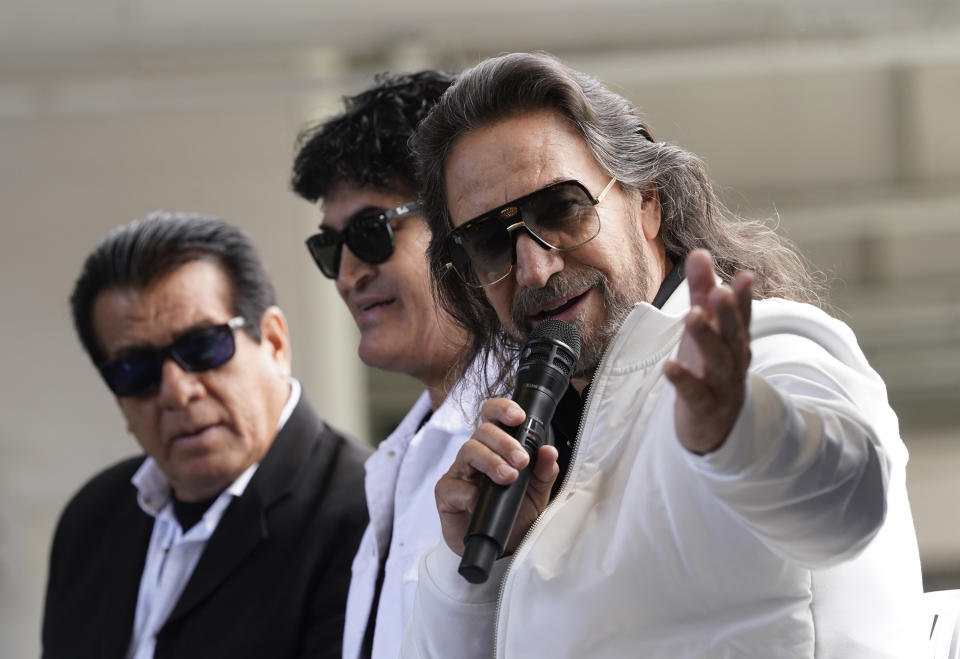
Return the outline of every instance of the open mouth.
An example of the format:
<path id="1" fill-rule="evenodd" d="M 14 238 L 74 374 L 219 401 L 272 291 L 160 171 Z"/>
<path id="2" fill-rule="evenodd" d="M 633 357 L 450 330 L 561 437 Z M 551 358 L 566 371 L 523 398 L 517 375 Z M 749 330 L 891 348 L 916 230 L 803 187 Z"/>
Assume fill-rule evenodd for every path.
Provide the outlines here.
<path id="1" fill-rule="evenodd" d="M 560 315 L 577 304 L 586 296 L 590 289 L 565 301 L 554 307 L 543 309 L 532 317 L 535 323 L 546 319 Z"/>
<path id="2" fill-rule="evenodd" d="M 385 300 L 379 301 L 359 307 L 360 313 L 365 313 L 374 309 L 383 307 L 388 306 L 394 303 L 394 299 L 389 299 Z"/>
<path id="3" fill-rule="evenodd" d="M 171 443 L 193 440 L 200 438 L 206 434 L 210 430 L 218 426 L 220 424 L 210 424 L 212 425 L 198 426 L 197 428 L 180 433 L 174 436 Z"/>

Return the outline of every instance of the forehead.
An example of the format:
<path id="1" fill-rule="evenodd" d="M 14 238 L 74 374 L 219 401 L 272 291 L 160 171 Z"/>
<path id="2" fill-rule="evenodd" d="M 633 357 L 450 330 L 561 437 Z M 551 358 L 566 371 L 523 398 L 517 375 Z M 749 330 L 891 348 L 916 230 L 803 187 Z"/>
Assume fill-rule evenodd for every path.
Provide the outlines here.
<path id="1" fill-rule="evenodd" d="M 605 175 L 593 158 L 584 140 L 564 118 L 548 110 L 515 116 L 477 129 L 460 137 L 454 142 L 444 166 L 444 177 L 449 208 L 454 225 L 458 225 L 489 210 L 560 180 L 577 179 L 593 191 L 598 183 L 603 186 Z"/>
<path id="2" fill-rule="evenodd" d="M 358 212 L 365 209 L 373 208 L 385 211 L 407 203 L 413 200 L 414 195 L 397 189 L 384 189 L 358 185 L 348 182 L 340 182 L 333 185 L 328 191 L 321 208 L 323 226 L 339 230 L 343 229 L 351 218 Z"/>
<path id="3" fill-rule="evenodd" d="M 211 261 L 201 260 L 186 263 L 142 289 L 126 287 L 105 289 L 94 300 L 92 311 L 93 328 L 108 358 L 125 348 L 146 345 L 160 346 L 168 344 L 182 331 L 199 325 L 224 323 L 232 316 L 232 289 L 229 279 L 221 266 Z"/>

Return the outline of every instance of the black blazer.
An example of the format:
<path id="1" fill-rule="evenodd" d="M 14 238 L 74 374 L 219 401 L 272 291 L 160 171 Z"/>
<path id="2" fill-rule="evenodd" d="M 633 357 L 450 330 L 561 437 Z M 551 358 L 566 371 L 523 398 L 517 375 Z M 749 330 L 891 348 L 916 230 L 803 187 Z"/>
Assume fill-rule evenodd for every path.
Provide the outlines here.
<path id="1" fill-rule="evenodd" d="M 326 426 L 303 396 L 273 443 L 242 496 L 230 504 L 205 549 L 194 572 L 157 639 L 155 657 L 200 658 L 229 657 L 233 658 L 340 657 L 345 606 L 352 560 L 368 519 L 365 503 L 363 463 L 369 451 Z M 97 475 L 78 492 L 63 511 L 53 540 L 42 633 L 43 658 L 124 658 L 131 639 L 140 580 L 154 519 L 139 508 L 130 478 L 143 461 L 143 456 L 124 461 Z"/>

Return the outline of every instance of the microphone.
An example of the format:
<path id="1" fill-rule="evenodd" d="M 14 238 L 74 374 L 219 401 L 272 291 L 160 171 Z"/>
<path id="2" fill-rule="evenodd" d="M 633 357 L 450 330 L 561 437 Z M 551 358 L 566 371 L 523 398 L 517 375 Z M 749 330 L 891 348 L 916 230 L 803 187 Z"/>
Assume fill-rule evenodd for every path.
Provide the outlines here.
<path id="1" fill-rule="evenodd" d="M 559 319 L 548 319 L 538 324 L 521 350 L 515 389 L 512 398 L 525 410 L 526 418 L 521 425 L 514 427 L 501 426 L 523 446 L 531 460 L 514 482 L 503 487 L 486 477 L 464 538 L 464 550 L 458 571 L 470 583 L 482 583 L 487 580 L 494 561 L 502 555 L 510 532 L 515 522 L 539 448 L 545 442 L 556 407 L 566 390 L 580 354 L 581 340 L 575 327 Z"/>

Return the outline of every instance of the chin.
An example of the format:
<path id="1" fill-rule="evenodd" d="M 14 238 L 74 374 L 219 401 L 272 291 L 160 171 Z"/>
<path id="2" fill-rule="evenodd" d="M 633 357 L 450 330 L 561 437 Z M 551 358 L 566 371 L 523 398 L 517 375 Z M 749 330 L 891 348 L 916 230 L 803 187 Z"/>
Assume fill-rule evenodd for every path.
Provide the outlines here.
<path id="1" fill-rule="evenodd" d="M 374 345 L 366 345 L 362 341 L 358 349 L 358 357 L 366 366 L 383 370 L 391 371 L 395 370 L 392 366 L 397 360 L 395 351 L 387 350 L 382 346 Z"/>

